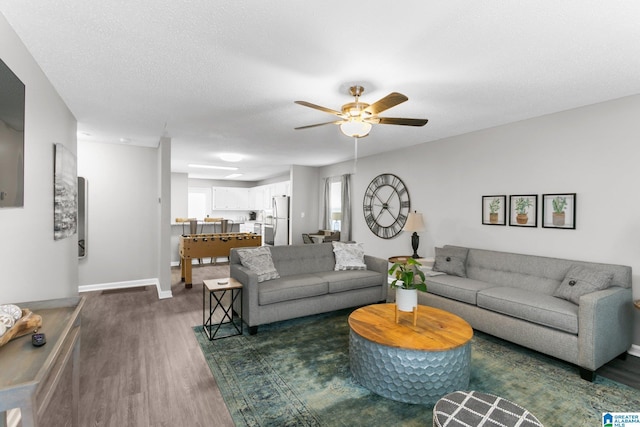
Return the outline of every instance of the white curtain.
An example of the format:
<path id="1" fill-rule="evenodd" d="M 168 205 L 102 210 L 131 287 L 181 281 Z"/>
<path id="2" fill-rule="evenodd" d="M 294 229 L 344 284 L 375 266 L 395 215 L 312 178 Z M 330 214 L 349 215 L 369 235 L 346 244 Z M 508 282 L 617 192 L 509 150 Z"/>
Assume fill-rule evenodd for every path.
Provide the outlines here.
<path id="1" fill-rule="evenodd" d="M 341 241 L 351 241 L 351 227 L 352 229 L 351 208 L 350 174 L 345 174 L 341 176 L 341 187 L 342 191 L 341 198 L 341 204 L 342 214 L 340 238 Z"/>
<path id="2" fill-rule="evenodd" d="M 330 221 L 331 221 L 330 202 L 330 190 L 332 178 L 330 177 L 324 179 L 324 192 L 323 196 L 322 217 L 322 221 L 320 229 L 326 230 L 330 230 L 331 226 Z"/>

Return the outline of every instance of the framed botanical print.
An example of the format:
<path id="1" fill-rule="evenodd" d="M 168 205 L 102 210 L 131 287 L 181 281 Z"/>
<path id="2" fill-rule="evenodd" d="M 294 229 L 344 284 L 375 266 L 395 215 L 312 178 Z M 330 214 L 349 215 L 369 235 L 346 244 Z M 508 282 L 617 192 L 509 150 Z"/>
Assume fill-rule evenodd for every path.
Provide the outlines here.
<path id="1" fill-rule="evenodd" d="M 509 204 L 509 226 L 532 227 L 537 227 L 537 203 L 538 195 L 510 195 Z"/>
<path id="2" fill-rule="evenodd" d="M 572 229 L 576 229 L 576 193 L 562 193 L 558 194 L 542 194 L 543 203 L 542 216 L 542 227 L 547 228 Z"/>
<path id="3" fill-rule="evenodd" d="M 490 196 L 482 196 L 482 224 L 487 225 L 506 225 L 506 195 L 494 195 Z"/>

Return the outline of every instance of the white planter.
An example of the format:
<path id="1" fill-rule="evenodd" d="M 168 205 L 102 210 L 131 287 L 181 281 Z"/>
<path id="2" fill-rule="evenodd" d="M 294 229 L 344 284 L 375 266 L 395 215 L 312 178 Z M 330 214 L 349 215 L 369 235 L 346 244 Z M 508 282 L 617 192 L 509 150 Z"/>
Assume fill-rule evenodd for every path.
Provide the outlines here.
<path id="1" fill-rule="evenodd" d="M 417 306 L 417 289 L 412 289 L 408 290 L 406 289 L 396 288 L 396 303 L 399 311 L 408 312 L 413 312 L 413 308 Z"/>

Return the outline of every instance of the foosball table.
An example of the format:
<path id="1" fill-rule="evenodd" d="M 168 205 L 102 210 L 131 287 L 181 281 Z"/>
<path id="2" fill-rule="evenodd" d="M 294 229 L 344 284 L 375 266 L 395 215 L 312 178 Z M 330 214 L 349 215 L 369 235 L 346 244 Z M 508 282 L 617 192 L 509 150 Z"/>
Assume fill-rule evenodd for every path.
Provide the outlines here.
<path id="1" fill-rule="evenodd" d="M 257 247 L 262 245 L 262 239 L 260 235 L 252 233 L 219 233 L 215 234 L 193 234 L 180 236 L 179 247 L 179 251 L 181 267 L 181 278 L 185 283 L 186 288 L 192 288 L 192 260 L 205 258 L 228 257 L 232 248 L 249 247 Z"/>

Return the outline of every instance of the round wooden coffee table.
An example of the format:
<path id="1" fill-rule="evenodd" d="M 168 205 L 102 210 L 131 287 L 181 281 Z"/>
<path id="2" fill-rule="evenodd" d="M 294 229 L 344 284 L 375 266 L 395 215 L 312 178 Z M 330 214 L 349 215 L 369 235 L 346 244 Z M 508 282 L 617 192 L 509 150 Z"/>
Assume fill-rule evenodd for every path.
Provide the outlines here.
<path id="1" fill-rule="evenodd" d="M 469 386 L 472 328 L 466 321 L 451 313 L 431 307 L 418 305 L 417 323 L 414 327 L 412 313 L 400 314 L 399 323 L 395 323 L 395 304 L 375 304 L 355 310 L 349 317 L 350 335 L 350 365 L 353 376 L 362 385 L 375 393 L 387 398 L 407 403 L 426 404 L 433 404 L 442 396 L 457 390 L 464 390 Z"/>

